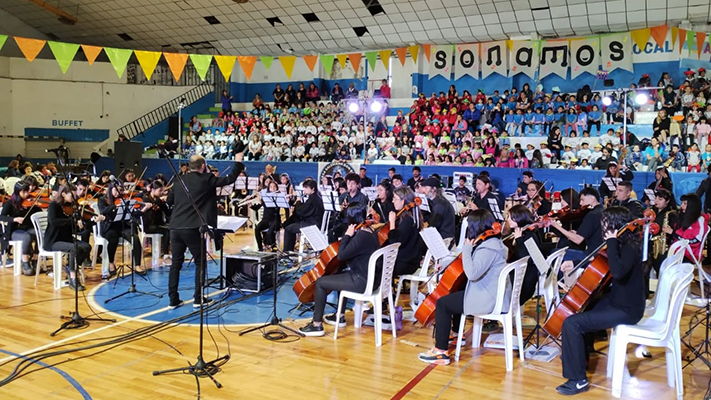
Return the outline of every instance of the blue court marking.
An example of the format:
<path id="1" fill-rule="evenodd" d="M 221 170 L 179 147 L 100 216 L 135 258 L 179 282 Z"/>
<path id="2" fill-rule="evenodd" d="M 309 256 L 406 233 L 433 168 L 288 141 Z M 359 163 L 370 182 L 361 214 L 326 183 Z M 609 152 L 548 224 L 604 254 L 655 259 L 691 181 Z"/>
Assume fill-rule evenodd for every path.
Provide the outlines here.
<path id="1" fill-rule="evenodd" d="M 92 398 L 86 390 L 72 377 L 66 372 L 56 367 L 52 366 L 40 361 L 35 361 L 35 364 L 49 369 L 57 373 L 61 376 L 76 389 L 78 393 L 82 395 L 83 399 L 87 400 L 91 400 Z M 8 355 L 24 359 L 32 360 L 33 359 L 16 353 L 5 350 L 0 349 L 0 352 L 4 353 Z"/>
<path id="2" fill-rule="evenodd" d="M 170 302 L 167 294 L 169 266 L 149 270 L 146 276 L 147 281 L 136 275 L 135 280 L 137 290 L 159 294 L 164 294 L 162 298 L 137 294 L 128 294 L 105 305 L 104 300 L 125 292 L 130 286 L 130 277 L 120 278 L 114 288 L 114 280 L 100 284 L 93 292 L 94 300 L 99 307 L 118 315 L 126 317 L 135 317 L 168 307 Z M 256 324 L 268 321 L 271 316 L 273 299 L 272 289 L 258 295 L 219 310 L 211 310 L 206 317 L 209 324 Z M 163 322 L 194 312 L 192 305 L 195 271 L 194 264 L 185 263 L 180 272 L 179 291 L 180 297 L 185 303 L 175 310 L 165 310 L 143 318 L 144 321 Z M 291 277 L 280 286 L 277 295 L 277 313 L 279 318 L 284 319 L 290 317 L 297 319 L 312 318 L 312 312 L 308 311 L 301 315 L 301 311 L 291 311 L 299 302 L 293 290 L 293 284 L 298 277 Z M 231 291 L 209 297 L 215 300 L 231 301 L 239 298 L 243 295 L 236 291 Z M 219 275 L 219 256 L 215 262 L 208 260 L 208 280 Z M 199 324 L 199 315 L 182 322 L 189 324 Z M 207 288 L 207 294 L 213 293 L 219 289 Z"/>

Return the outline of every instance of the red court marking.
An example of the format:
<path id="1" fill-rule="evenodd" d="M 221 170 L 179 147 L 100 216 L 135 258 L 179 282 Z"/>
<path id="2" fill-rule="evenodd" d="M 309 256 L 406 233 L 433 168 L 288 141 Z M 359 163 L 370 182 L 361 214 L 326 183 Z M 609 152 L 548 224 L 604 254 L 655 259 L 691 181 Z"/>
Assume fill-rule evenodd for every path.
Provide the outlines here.
<path id="1" fill-rule="evenodd" d="M 408 393 L 438 365 L 436 364 L 428 364 L 421 372 L 410 381 L 397 393 L 390 400 L 400 400 Z"/>

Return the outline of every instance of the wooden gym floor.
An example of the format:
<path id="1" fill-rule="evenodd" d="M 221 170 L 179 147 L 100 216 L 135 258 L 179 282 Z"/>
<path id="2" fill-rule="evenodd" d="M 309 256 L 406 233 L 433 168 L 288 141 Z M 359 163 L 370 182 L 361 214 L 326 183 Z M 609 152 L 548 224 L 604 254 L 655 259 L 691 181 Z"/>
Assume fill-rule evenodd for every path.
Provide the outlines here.
<path id="1" fill-rule="evenodd" d="M 326 326 L 327 336 L 282 342 L 268 341 L 257 333 L 239 336 L 235 333 L 241 326 L 211 326 L 209 332 L 205 331 L 205 360 L 230 352 L 231 358 L 215 377 L 223 386 L 220 390 L 206 378 L 200 378 L 202 399 L 468 399 L 543 399 L 559 397 L 554 388 L 563 382 L 559 358 L 550 363 L 534 361 L 520 362 L 515 352 L 514 370 L 506 374 L 503 351 L 464 348 L 461 360 L 446 366 L 430 366 L 417 360 L 417 354 L 432 347 L 431 329 L 422 329 L 407 322 L 395 341 L 388 330 L 383 332 L 383 347 L 375 348 L 373 327 L 352 328 L 353 313 L 347 313 L 348 326 L 340 330 L 338 340 L 333 339 L 333 327 Z M 41 360 L 47 368 L 33 364 L 18 378 L 0 387 L 0 399 L 194 399 L 197 393 L 196 381 L 192 376 L 182 374 L 151 376 L 154 370 L 184 366 L 197 359 L 199 332 L 197 327 L 174 325 L 152 335 L 114 347 L 105 346 L 90 350 L 82 350 Z M 62 332 L 54 338 L 48 335 L 62 323 L 57 317 L 73 309 L 73 293 L 67 288 L 57 291 L 52 290 L 51 278 L 42 275 L 36 289 L 32 277 L 13 277 L 11 267 L 0 271 L 0 379 L 8 378 L 19 362 L 16 356 L 60 345 L 73 349 L 153 325 L 122 317 L 114 324 L 94 322 L 87 328 Z M 666 385 L 666 370 L 663 349 L 652 349 L 653 359 L 637 360 L 630 346 L 627 364 L 633 377 L 624 381 L 622 399 L 672 399 L 676 391 Z M 711 374 L 703 362 L 697 361 L 683 370 L 685 398 L 703 399 Z M 606 356 L 594 355 L 591 361 L 591 390 L 577 397 L 583 399 L 610 399 L 611 381 L 605 378 Z M 253 243 L 252 230 L 236 234 L 227 246 L 226 255 Z M 86 295 L 100 280 L 100 269 L 88 271 Z M 81 294 L 79 310 L 84 317 L 91 314 L 85 297 Z M 682 332 L 686 331 L 693 309 L 687 306 L 682 321 Z M 607 353 L 607 343 L 598 341 L 595 348 Z M 298 328 L 304 321 L 285 321 L 288 326 Z M 696 339 L 704 334 L 700 326 L 693 334 Z M 527 314 L 534 316 L 533 305 L 527 307 Z M 77 344 L 90 339 L 102 339 Z M 682 346 L 684 355 L 690 353 Z"/>

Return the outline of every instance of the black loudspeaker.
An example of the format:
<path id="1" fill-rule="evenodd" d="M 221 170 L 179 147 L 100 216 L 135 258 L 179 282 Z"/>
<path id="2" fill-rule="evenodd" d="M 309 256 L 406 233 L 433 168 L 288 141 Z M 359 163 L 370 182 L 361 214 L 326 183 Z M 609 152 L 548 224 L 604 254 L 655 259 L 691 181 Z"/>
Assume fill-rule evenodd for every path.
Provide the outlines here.
<path id="1" fill-rule="evenodd" d="M 177 139 L 179 133 L 181 129 L 182 131 L 182 121 L 178 121 L 178 117 L 176 116 L 171 116 L 168 120 L 168 132 L 166 132 L 169 137 Z"/>
<path id="2" fill-rule="evenodd" d="M 605 79 L 603 82 L 604 87 L 613 87 L 615 83 L 614 84 L 614 79 Z"/>
<path id="3" fill-rule="evenodd" d="M 272 254 L 251 252 L 249 253 L 239 253 L 235 255 L 225 255 L 225 274 L 228 286 L 235 287 L 246 291 L 257 292 L 271 287 L 273 280 L 272 275 L 276 261 Z"/>
<path id="4" fill-rule="evenodd" d="M 121 171 L 128 168 L 133 169 L 137 176 L 142 172 L 142 158 L 143 148 L 141 142 L 117 141 L 114 144 L 114 161 L 115 159 L 114 173 L 117 177 L 121 172 Z"/>

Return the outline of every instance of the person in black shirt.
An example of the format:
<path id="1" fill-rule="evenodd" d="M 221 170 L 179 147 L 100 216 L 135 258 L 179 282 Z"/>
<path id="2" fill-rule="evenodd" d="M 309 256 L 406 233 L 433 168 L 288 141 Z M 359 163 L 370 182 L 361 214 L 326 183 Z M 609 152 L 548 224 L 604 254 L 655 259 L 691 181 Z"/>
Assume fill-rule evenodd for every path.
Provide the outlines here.
<path id="1" fill-rule="evenodd" d="M 638 218 L 642 217 L 644 209 L 643 205 L 638 201 L 630 198 L 633 188 L 631 182 L 623 181 L 618 184 L 617 189 L 615 193 L 615 200 L 613 200 L 612 205 L 617 206 L 621 206 L 628 209 L 630 211 L 634 218 Z"/>
<path id="2" fill-rule="evenodd" d="M 668 191 L 673 193 L 673 183 L 669 177 L 667 169 L 663 166 L 658 166 L 655 171 L 655 181 L 649 184 L 647 188 L 655 192 L 660 189 L 664 189 Z M 644 205 L 649 205 L 649 199 L 646 193 L 645 193 L 641 200 L 646 204 Z M 675 205 L 675 202 L 671 204 Z"/>
<path id="3" fill-rule="evenodd" d="M 477 177 L 475 186 L 476 192 L 472 199 L 467 206 L 460 211 L 465 216 L 470 210 L 485 209 L 492 213 L 497 220 L 501 221 L 501 212 L 503 209 L 503 205 L 498 197 L 492 193 L 492 186 L 490 178 L 483 174 L 481 174 Z M 498 205 L 498 215 L 493 211 L 495 211 L 492 206 L 492 202 Z"/>
<path id="4" fill-rule="evenodd" d="M 159 180 L 155 180 L 149 184 L 149 190 L 141 195 L 144 202 L 149 203 L 145 205 L 141 211 L 140 215 L 142 219 L 144 232 L 148 234 L 161 234 L 161 246 L 162 256 L 167 257 L 169 253 L 170 238 L 167 221 L 171 214 L 171 209 L 163 199 L 164 195 L 164 184 Z"/>
<path id="5" fill-rule="evenodd" d="M 106 195 L 98 199 L 97 204 L 98 212 L 106 218 L 100 224 L 100 235 L 108 241 L 107 249 L 109 260 L 109 271 L 102 271 L 102 279 L 107 280 L 115 273 L 116 267 L 114 261 L 119 242 L 122 237 L 126 240 L 130 240 L 132 244 L 132 254 L 134 265 L 137 269 L 141 265 L 142 257 L 142 248 L 141 243 L 136 231 L 132 229 L 130 220 L 120 221 L 114 221 L 120 209 L 124 210 L 123 193 L 123 186 L 118 182 L 111 182 L 108 187 Z"/>
<path id="6" fill-rule="evenodd" d="M 421 174 L 421 169 L 419 166 L 415 166 L 412 168 L 412 172 L 413 176 L 407 181 L 407 186 L 408 186 L 414 191 L 416 191 L 416 185 L 421 182 L 424 181 L 424 177 Z"/>
<path id="7" fill-rule="evenodd" d="M 521 182 L 518 183 L 517 188 L 515 194 L 517 196 L 523 196 L 527 193 L 528 186 L 533 180 L 533 172 L 531 171 L 524 171 L 522 174 L 523 177 Z"/>
<path id="8" fill-rule="evenodd" d="M 557 221 L 550 225 L 558 236 L 564 238 L 577 245 L 582 245 L 586 246 L 586 251 L 570 249 L 566 251 L 564 264 L 572 265 L 574 260 L 582 260 L 588 254 L 598 247 L 603 242 L 602 237 L 600 219 L 603 210 L 603 206 L 599 202 L 599 193 L 593 187 L 587 187 L 580 191 L 580 207 L 594 207 L 585 216 L 582 221 L 578 230 L 574 232 L 563 227 Z"/>
<path id="9" fill-rule="evenodd" d="M 344 94 L 343 90 L 339 85 L 338 83 L 335 83 L 333 88 L 331 92 L 331 101 L 334 103 L 338 103 L 344 98 Z"/>
<path id="10" fill-rule="evenodd" d="M 605 199 L 615 196 L 613 192 L 604 181 L 607 178 L 611 179 L 615 189 L 619 183 L 623 181 L 631 182 L 634 177 L 634 173 L 625 166 L 619 167 L 617 161 L 609 161 L 606 166 L 606 174 L 599 186 L 599 194 Z M 607 149 L 603 149 L 603 155 L 606 150 Z"/>
<path id="11" fill-rule="evenodd" d="M 525 242 L 532 237 L 537 247 L 541 248 L 542 236 L 538 228 L 523 230 L 521 229 L 533 223 L 535 218 L 532 212 L 526 207 L 522 205 L 516 205 L 509 210 L 509 216 L 507 220 L 507 224 L 513 231 L 513 256 L 510 258 L 513 262 L 529 255 Z M 529 259 L 522 285 L 520 297 L 520 305 L 531 299 L 536 292 L 539 275 L 539 271 L 532 259 Z"/>
<path id="12" fill-rule="evenodd" d="M 372 216 L 377 214 L 380 218 L 380 222 L 384 223 L 388 220 L 390 212 L 395 210 L 393 203 L 393 191 L 391 183 L 386 178 L 379 183 L 378 188 L 377 197 L 371 209 L 368 214 Z"/>
<path id="13" fill-rule="evenodd" d="M 365 166 L 361 166 L 359 170 L 359 175 L 361 180 L 361 184 L 360 186 L 361 188 L 374 186 L 371 178 L 367 177 L 366 172 L 367 174 L 367 170 Z"/>
<path id="14" fill-rule="evenodd" d="M 538 181 L 532 181 L 528 186 L 526 192 L 528 202 L 526 203 L 530 210 L 540 216 L 546 215 L 552 210 L 552 205 L 550 201 L 545 198 L 545 188 L 542 182 Z"/>
<path id="15" fill-rule="evenodd" d="M 393 277 L 413 273 L 419 268 L 420 264 L 419 250 L 420 244 L 420 237 L 419 232 L 422 226 L 423 217 L 420 212 L 419 208 L 415 207 L 397 216 L 397 212 L 399 212 L 408 204 L 414 203 L 416 197 L 413 191 L 407 186 L 402 186 L 394 190 L 393 197 L 394 210 L 389 212 L 388 218 L 389 228 L 388 239 L 387 244 L 400 243 L 393 273 Z"/>
<path id="16" fill-rule="evenodd" d="M 338 274 L 321 276 L 316 282 L 313 318 L 307 325 L 298 330 L 306 336 L 324 336 L 324 330 L 322 322 L 343 327 L 347 324 L 343 315 L 346 303 L 344 301 L 340 320 L 336 322 L 336 315 L 323 316 L 328 293 L 332 291 L 343 291 L 362 292 L 366 289 L 368 274 L 368 268 L 370 257 L 380 246 L 377 236 L 368 227 L 355 231 L 356 225 L 363 222 L 365 209 L 361 204 L 352 204 L 346 211 L 349 224 L 347 229 L 341 240 L 338 253 L 338 260 L 346 264 Z M 380 277 L 376 276 L 373 282 L 380 282 Z"/>
<path id="17" fill-rule="evenodd" d="M 400 187 L 404 184 L 402 175 L 398 174 L 394 174 L 391 179 L 391 182 L 393 186 L 393 189 L 396 189 Z"/>
<path id="18" fill-rule="evenodd" d="M 36 233 L 30 218 L 30 215 L 34 210 L 29 210 L 22 206 L 23 200 L 28 200 L 29 194 L 29 184 L 20 181 L 15 184 L 13 193 L 10 199 L 5 202 L 0 213 L 1 216 L 11 220 L 11 239 L 14 241 L 22 241 L 22 273 L 27 276 L 33 275 L 36 272 L 30 263 L 30 255 L 34 254 L 32 245 L 36 240 Z"/>
<path id="19" fill-rule="evenodd" d="M 453 189 L 456 198 L 458 202 L 466 202 L 470 198 L 472 194 L 470 189 L 466 187 L 467 178 L 463 174 L 459 178 L 458 186 Z"/>
<path id="20" fill-rule="evenodd" d="M 314 225 L 320 226 L 323 217 L 324 211 L 323 201 L 317 189 L 317 183 L 313 180 L 307 180 L 303 182 L 304 194 L 309 198 L 304 202 L 295 204 L 293 216 L 290 218 L 293 222 L 286 221 L 284 228 L 284 237 L 283 252 L 294 251 L 296 240 L 296 234 L 299 233 L 301 228 Z"/>
<path id="21" fill-rule="evenodd" d="M 267 208 L 263 200 L 261 204 L 254 207 L 255 211 L 259 209 L 259 207 L 264 207 L 262 220 L 254 227 L 255 237 L 259 251 L 264 251 L 264 245 L 271 249 L 276 243 L 276 232 L 279 230 L 281 221 L 280 222 L 279 207 Z M 273 181 L 269 180 L 267 191 L 271 193 L 278 193 L 279 191 L 278 185 Z M 264 235 L 264 230 L 268 231 Z"/>
<path id="22" fill-rule="evenodd" d="M 436 228 L 443 239 L 453 239 L 455 235 L 455 216 L 453 206 L 443 197 L 442 184 L 438 178 L 431 177 L 424 180 L 421 185 L 426 194 L 428 200 L 430 211 L 427 217 L 428 226 Z"/>
<path id="23" fill-rule="evenodd" d="M 364 215 L 363 218 L 365 218 L 365 214 L 369 200 L 359 189 L 361 182 L 360 176 L 354 173 L 348 173 L 345 178 L 347 192 L 343 194 L 339 197 L 339 202 L 343 210 L 351 205 L 357 204 L 361 204 Z M 339 214 L 333 228 L 329 232 L 329 236 L 328 238 L 330 243 L 337 241 L 346 229 L 349 224 L 344 212 L 339 213 Z"/>
<path id="24" fill-rule="evenodd" d="M 581 313 L 572 315 L 565 319 L 562 326 L 562 352 L 561 356 L 564 378 L 569 380 L 556 388 L 557 392 L 564 395 L 573 395 L 587 391 L 590 387 L 586 374 L 586 369 L 591 333 L 612 328 L 621 324 L 633 325 L 640 321 L 644 313 L 646 297 L 642 261 L 642 245 L 639 233 L 627 231 L 617 238 L 617 231 L 634 218 L 627 209 L 620 207 L 610 207 L 601 213 L 601 224 L 607 246 L 607 258 L 612 278 L 611 291 L 598 302 Z M 573 266 L 564 264 L 561 270 L 567 273 L 571 271 Z"/>
<path id="25" fill-rule="evenodd" d="M 74 202 L 73 195 L 68 186 L 61 185 L 58 189 L 56 195 L 53 195 L 52 200 L 48 207 L 47 213 L 47 227 L 44 236 L 43 247 L 48 251 L 58 251 L 69 253 L 69 263 L 65 271 L 70 277 L 68 286 L 74 290 L 84 290 L 83 286 L 76 276 L 76 268 L 84 262 L 89 256 L 92 248 L 90 244 L 81 240 L 76 240 L 76 249 L 74 243 L 72 222 L 74 221 L 71 215 L 66 214 L 62 207 L 67 206 L 72 207 Z M 81 219 L 77 219 L 77 231 L 83 228 L 83 223 Z"/>

